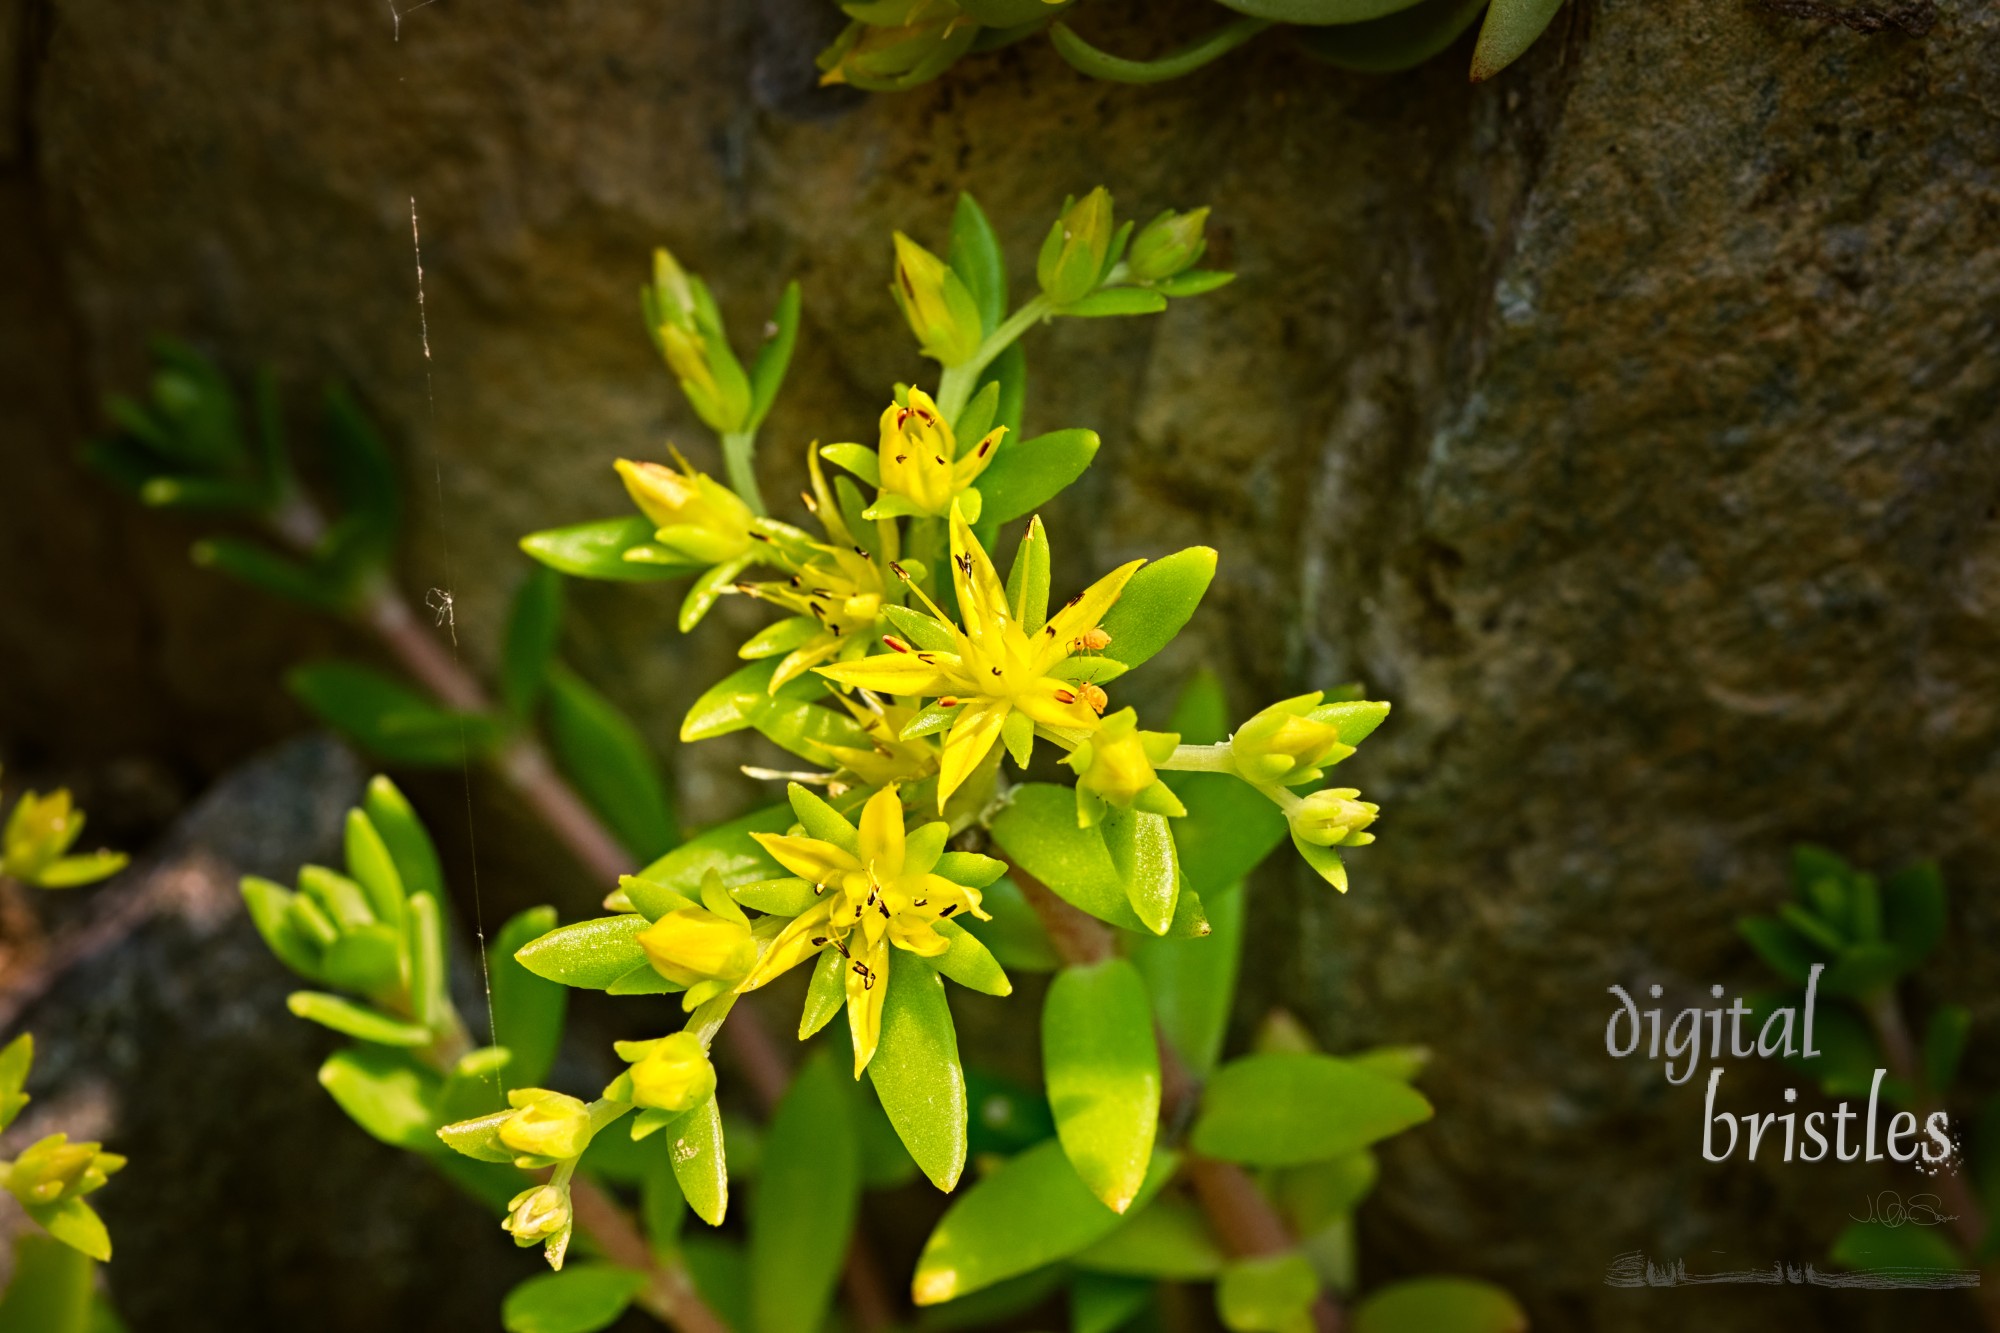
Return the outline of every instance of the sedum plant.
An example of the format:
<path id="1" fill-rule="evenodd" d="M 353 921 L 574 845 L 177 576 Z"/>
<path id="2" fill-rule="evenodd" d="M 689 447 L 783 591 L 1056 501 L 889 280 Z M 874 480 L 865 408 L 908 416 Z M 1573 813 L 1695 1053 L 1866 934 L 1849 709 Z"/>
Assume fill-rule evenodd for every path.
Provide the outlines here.
<path id="1" fill-rule="evenodd" d="M 44 796 L 30 789 L 18 798 L 0 830 L 0 879 L 50 890 L 79 887 L 105 879 L 121 870 L 129 860 L 125 854 L 108 850 L 77 854 L 72 851 L 83 831 L 87 819 L 65 788 Z"/>
<path id="2" fill-rule="evenodd" d="M 1071 24 L 1074 0 L 844 0 L 839 6 L 849 21 L 841 35 L 817 57 L 823 83 L 842 83 L 873 91 L 903 91 L 935 78 L 965 56 L 994 50 L 1045 33 L 1063 59 L 1086 75 L 1126 83 L 1155 83 L 1191 74 L 1277 24 L 1296 29 L 1301 49 L 1335 67 L 1382 74 L 1411 68 L 1443 52 L 1477 21 L 1480 25 L 1469 71 L 1474 82 L 1490 78 L 1520 57 L 1548 27 L 1562 0 L 1217 0 L 1235 15 L 1207 33 L 1158 57 L 1138 59 L 1111 54 L 1088 41 Z"/>
<path id="3" fill-rule="evenodd" d="M 1942 945 L 1948 929 L 1946 884 L 1934 862 L 1918 862 L 1879 879 L 1823 847 L 1802 843 L 1791 856 L 1793 898 L 1770 915 L 1747 917 L 1738 924 L 1744 939 L 1789 988 L 1759 997 L 1756 1022 L 1783 1006 L 1802 1006 L 1809 984 L 1817 993 L 1817 1058 L 1789 1057 L 1787 1062 L 1816 1080 L 1826 1096 L 1867 1099 L 1878 1081 L 1881 1100 L 1925 1123 L 1958 1100 L 1958 1075 L 1971 1030 L 1971 1013 L 1959 1004 L 1934 1005 L 1918 1036 L 1906 1013 L 1902 985 Z M 1913 1225 L 1902 1216 L 1856 1218 L 1835 1237 L 1830 1258 L 1861 1271 L 1986 1270 L 1981 1307 L 1989 1327 L 2000 1328 L 2000 1306 L 1984 1298 L 2000 1255 L 2000 1228 L 1990 1221 L 2000 1205 L 2000 1098 L 1989 1102 L 1973 1122 L 1970 1172 L 1949 1164 L 1933 1172 L 1933 1212 L 1951 1225 Z"/>

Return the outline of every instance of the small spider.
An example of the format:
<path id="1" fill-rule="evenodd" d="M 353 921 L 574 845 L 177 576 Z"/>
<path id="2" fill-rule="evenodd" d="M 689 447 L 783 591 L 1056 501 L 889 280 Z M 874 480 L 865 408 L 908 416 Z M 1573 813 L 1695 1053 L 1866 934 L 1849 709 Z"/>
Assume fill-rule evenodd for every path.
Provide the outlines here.
<path id="1" fill-rule="evenodd" d="M 454 647 L 456 647 L 455 602 L 453 594 L 441 588 L 433 587 L 426 594 L 426 606 L 435 613 L 434 625 L 448 626 Z"/>

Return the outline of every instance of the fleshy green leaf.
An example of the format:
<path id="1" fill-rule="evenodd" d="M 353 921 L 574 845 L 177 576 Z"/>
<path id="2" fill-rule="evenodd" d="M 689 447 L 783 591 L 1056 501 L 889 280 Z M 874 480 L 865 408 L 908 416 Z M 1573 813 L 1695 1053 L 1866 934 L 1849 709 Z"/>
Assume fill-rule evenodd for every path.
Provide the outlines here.
<path id="1" fill-rule="evenodd" d="M 318 717 L 367 752 L 390 763 L 421 767 L 454 767 L 489 750 L 500 738 L 499 726 L 491 716 L 442 709 L 398 681 L 366 667 L 331 661 L 299 666 L 287 675 L 288 688 Z"/>
<path id="2" fill-rule="evenodd" d="M 1196 1078 L 1206 1078 L 1216 1065 L 1226 1032 L 1242 950 L 1245 892 L 1240 882 L 1204 894 L 1203 903 L 1213 933 L 1199 940 L 1157 938 L 1141 940 L 1132 950 L 1132 961 L 1144 979 L 1157 1025 Z"/>
<path id="3" fill-rule="evenodd" d="M 677 1118 L 664 1131 L 675 1177 L 688 1204 L 697 1215 L 712 1226 L 720 1225 L 726 1212 L 728 1197 L 728 1179 L 722 1123 L 714 1096 Z"/>
<path id="4" fill-rule="evenodd" d="M 1134 1319 L 1153 1298 L 1154 1285 L 1146 1280 L 1089 1272 L 1075 1275 L 1070 1288 L 1071 1323 L 1070 1333 L 1114 1333 Z"/>
<path id="5" fill-rule="evenodd" d="M 980 939 L 1000 964 L 1015 971 L 1046 972 L 1056 970 L 1059 962 L 1042 923 L 1012 880 L 1002 878 L 983 891 L 982 907 L 991 917 L 990 922 L 968 918 L 960 928 Z"/>
<path id="6" fill-rule="evenodd" d="M 1209 1082 L 1191 1140 L 1199 1152 L 1248 1165 L 1283 1167 L 1347 1154 L 1430 1119 L 1431 1105 L 1408 1084 L 1333 1057 L 1313 1054 L 1275 1053 L 1250 1055 L 1222 1065 Z"/>
<path id="7" fill-rule="evenodd" d="M 513 956 L 521 966 L 538 978 L 586 989 L 604 989 L 638 967 L 649 966 L 648 959 L 635 937 L 651 923 L 645 915 L 631 913 L 579 922 L 552 930 L 518 949 Z"/>
<path id="8" fill-rule="evenodd" d="M 1099 438 L 1094 431 L 1070 428 L 1015 442 L 1010 434 L 995 451 L 994 459 L 977 481 L 983 500 L 982 523 L 1001 524 L 1029 513 L 1044 504 L 1077 479 L 1089 465 L 1099 446 Z"/>
<path id="9" fill-rule="evenodd" d="M 749 426 L 754 430 L 768 414 L 782 385 L 795 347 L 801 308 L 801 291 L 798 282 L 794 281 L 787 284 L 771 320 L 772 333 L 756 354 L 750 374 L 752 400 Z"/>
<path id="10" fill-rule="evenodd" d="M 1060 1143 L 1052 1139 L 1011 1159 L 981 1179 L 955 1201 L 928 1238 L 917 1265 L 911 1293 L 918 1306 L 944 1303 L 1073 1255 L 1109 1234 L 1122 1219 L 1090 1193 L 1069 1163 Z M 1142 1206 L 1178 1167 L 1177 1155 L 1163 1151 L 1155 1157 L 1135 1206 Z"/>
<path id="11" fill-rule="evenodd" d="M 242 880 L 241 889 L 249 916 L 272 953 L 292 971 L 308 980 L 321 981 L 319 947 L 306 937 L 291 918 L 290 909 L 295 894 L 271 881 L 251 876 Z M 0 1128 L 4 1128 L 6 1118 L 0 1114 Z M 0 1106 L 4 1106 L 4 1095 L 0 1093 Z"/>
<path id="12" fill-rule="evenodd" d="M 501 697 L 508 712 L 516 716 L 526 716 L 538 702 L 555 656 L 563 619 L 564 604 L 562 580 L 554 570 L 544 567 L 533 569 L 515 594 L 507 625 L 501 665 Z"/>
<path id="13" fill-rule="evenodd" d="M 802 1041 L 819 1032 L 845 1006 L 844 970 L 845 957 L 838 951 L 830 948 L 822 950 L 815 964 L 800 1022 L 798 1037 Z"/>
<path id="14" fill-rule="evenodd" d="M 1050 30 L 1051 43 L 1069 64 L 1091 77 L 1124 83 L 1149 84 L 1184 77 L 1232 51 L 1271 25 L 1269 21 L 1245 16 L 1225 24 L 1166 55 L 1146 60 L 1119 57 L 1104 51 L 1081 38 L 1067 23 L 1055 23 Z"/>
<path id="15" fill-rule="evenodd" d="M 1283 23 L 1314 26 L 1350 24 L 1371 21 L 1410 7 L 1416 0 L 1219 0 L 1227 7 L 1240 13 Z"/>
<path id="16" fill-rule="evenodd" d="M 92 1260 L 108 1262 L 112 1256 L 112 1244 L 107 1228 L 97 1213 L 82 1198 L 71 1198 L 53 1205 L 27 1205 L 25 1209 L 30 1217 L 56 1240 Z"/>
<path id="17" fill-rule="evenodd" d="M 1471 80 L 1478 82 L 1494 76 L 1524 53 L 1544 31 L 1560 8 L 1563 0 L 1493 0 L 1481 29 L 1474 51 L 1471 69 Z"/>
<path id="18" fill-rule="evenodd" d="M 846 1254 L 858 1207 L 860 1183 L 854 1091 L 823 1049 L 802 1068 L 775 1111 L 766 1134 L 752 1200 L 749 1247 L 753 1333 L 791 1333 L 819 1328 L 825 1321 Z"/>
<path id="19" fill-rule="evenodd" d="M 1164 1280 L 1185 1281 L 1213 1280 L 1222 1270 L 1225 1260 L 1200 1209 L 1188 1200 L 1166 1194 L 1129 1217 L 1107 1236 L 1073 1257 L 1074 1266 L 1087 1270 Z"/>
<path id="20" fill-rule="evenodd" d="M 1233 1333 L 1287 1333 L 1312 1327 L 1309 1311 L 1318 1293 L 1319 1281 L 1309 1262 L 1296 1252 L 1240 1258 L 1224 1268 L 1215 1295 L 1223 1324 Z"/>
<path id="21" fill-rule="evenodd" d="M 1145 927 L 1157 936 L 1166 933 L 1173 919 L 1181 882 L 1171 821 L 1165 816 L 1132 809 L 1113 809 L 1107 812 L 1098 826 L 1131 906 Z"/>
<path id="22" fill-rule="evenodd" d="M 1007 280 L 1005 262 L 995 233 L 983 210 L 969 193 L 961 192 L 954 211 L 947 260 L 949 266 L 965 284 L 979 312 L 984 332 L 991 333 L 1005 317 L 1007 300 Z"/>
<path id="23" fill-rule="evenodd" d="M 353 809 L 348 812 L 345 824 L 345 857 L 348 873 L 361 887 L 377 920 L 392 927 L 399 925 L 402 917 L 405 888 L 386 844 L 363 809 Z"/>
<path id="24" fill-rule="evenodd" d="M 680 905 L 648 891 L 653 884 L 682 899 L 698 899 L 705 874 L 715 870 L 725 888 L 780 876 L 785 872 L 747 835 L 752 832 L 783 833 L 790 828 L 795 815 L 789 805 L 776 804 L 713 827 L 689 839 L 642 870 L 627 892 L 637 910 L 653 919 Z"/>
<path id="25" fill-rule="evenodd" d="M 1212 547 L 1189 547 L 1140 568 L 1132 577 L 1100 625 L 1111 639 L 1103 654 L 1132 668 L 1148 660 L 1180 632 L 1200 603 L 1214 575 L 1217 556 Z"/>
<path id="26" fill-rule="evenodd" d="M 386 776 L 377 775 L 369 782 L 363 807 L 376 830 L 391 853 L 406 894 L 428 893 L 444 902 L 444 884 L 440 862 L 433 843 L 419 818 L 402 793 Z"/>
<path id="27" fill-rule="evenodd" d="M 15 1239 L 13 1275 L 0 1300 L 0 1329 L 18 1330 L 22 1333 L 91 1333 L 95 1265 L 88 1253 L 54 1238 L 23 1229 Z"/>
<path id="28" fill-rule="evenodd" d="M 1041 1024 L 1045 1081 L 1061 1144 L 1081 1179 L 1107 1207 L 1125 1213 L 1146 1177 L 1159 1116 L 1161 1081 L 1159 1058 L 1144 983 L 1130 961 L 1114 958 L 1094 965 L 1067 967 L 1053 979 L 1045 999 Z"/>
<path id="29" fill-rule="evenodd" d="M 1003 997 L 1012 994 L 1013 987 L 1000 963 L 982 941 L 953 921 L 939 920 L 933 928 L 951 943 L 947 952 L 929 961 L 939 973 L 960 985 L 986 994 Z"/>
<path id="30" fill-rule="evenodd" d="M 594 1333 L 613 1324 L 648 1283 L 647 1275 L 608 1263 L 595 1262 L 570 1265 L 561 1271 L 528 1278 L 508 1293 L 502 1308 L 503 1327 L 510 1333 Z"/>
<path id="31" fill-rule="evenodd" d="M 678 836 L 668 793 L 651 754 L 636 728 L 617 708 L 570 671 L 558 665 L 547 673 L 550 736 L 561 767 L 636 860 L 658 857 L 673 846 Z"/>
<path id="32" fill-rule="evenodd" d="M 33 1034 L 22 1033 L 0 1050 L 0 1130 L 7 1128 L 31 1099 L 22 1090 L 33 1062 Z"/>
<path id="33" fill-rule="evenodd" d="M 442 1080 L 405 1053 L 380 1047 L 360 1046 L 336 1052 L 319 1068 L 319 1082 L 355 1123 L 382 1142 L 417 1152 L 435 1152 L 438 1146 L 433 1130 L 437 1122 L 436 1102 Z"/>
<path id="34" fill-rule="evenodd" d="M 704 566 L 688 563 L 654 542 L 655 527 L 641 515 L 631 515 L 536 532 L 521 539 L 520 546 L 529 556 L 558 572 L 581 578 L 631 582 L 669 581 L 698 571 Z M 652 557 L 644 560 L 626 558 L 631 551 Z"/>
<path id="35" fill-rule="evenodd" d="M 1100 829 L 1078 829 L 1073 789 L 1053 784 L 1027 782 L 1014 790 L 1009 804 L 994 818 L 991 828 L 994 839 L 1020 867 L 1080 910 L 1126 929 L 1149 934 L 1153 933 L 1134 911 Z M 1174 936 L 1198 936 L 1210 933 L 1198 895 L 1183 887 L 1167 933 Z"/>
<path id="36" fill-rule="evenodd" d="M 470 1119 L 444 1125 L 437 1131 L 439 1139 L 455 1152 L 480 1161 L 498 1163 L 512 1162 L 519 1154 L 501 1142 L 498 1133 L 499 1127 L 515 1113 L 510 1106 Z"/>
<path id="37" fill-rule="evenodd" d="M 922 958 L 898 951 L 890 966 L 883 1006 L 880 1043 L 866 1070 L 884 1109 L 912 1157 L 938 1189 L 950 1191 L 958 1182 L 966 1157 L 967 1098 L 952 1020 L 939 975 Z"/>
<path id="38" fill-rule="evenodd" d="M 1748 917 L 1738 921 L 1739 932 L 1765 962 L 1784 980 L 1801 987 L 1807 983 L 1813 966 L 1828 961 L 1824 953 L 1776 917 Z"/>
<path id="39" fill-rule="evenodd" d="M 1526 1314 L 1508 1292 L 1490 1283 L 1461 1277 L 1428 1277 L 1395 1282 L 1372 1293 L 1354 1310 L 1354 1333 L 1523 1333 L 1530 1327 Z"/>
<path id="40" fill-rule="evenodd" d="M 517 951 L 554 930 L 558 919 L 554 907 L 544 906 L 522 911 L 502 925 L 489 948 L 488 972 L 493 1040 L 512 1054 L 505 1072 L 508 1087 L 538 1087 L 553 1062 L 562 1037 L 568 995 L 562 985 L 534 974 L 514 958 Z"/>
<path id="41" fill-rule="evenodd" d="M 1161 294 L 1148 288 L 1119 287 L 1095 291 L 1070 304 L 1059 307 L 1056 313 L 1071 317 L 1114 317 L 1153 314 L 1166 309 L 1167 301 Z"/>
<path id="42" fill-rule="evenodd" d="M 364 1041 L 387 1046 L 416 1047 L 427 1045 L 432 1035 L 422 1026 L 389 1016 L 334 994 L 300 991 L 287 997 L 287 1007 L 296 1016 Z"/>

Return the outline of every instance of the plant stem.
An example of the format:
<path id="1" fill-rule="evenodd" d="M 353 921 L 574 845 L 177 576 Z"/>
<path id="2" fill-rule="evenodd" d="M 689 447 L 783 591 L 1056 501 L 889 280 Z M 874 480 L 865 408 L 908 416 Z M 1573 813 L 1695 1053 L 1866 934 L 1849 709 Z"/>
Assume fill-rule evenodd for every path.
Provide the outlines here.
<path id="1" fill-rule="evenodd" d="M 971 358 L 955 366 L 946 367 L 941 376 L 936 401 L 939 409 L 946 421 L 955 422 L 969 401 L 983 371 L 995 358 L 1037 322 L 1051 314 L 1053 308 L 1045 296 L 1037 295 L 1004 321 L 984 339 Z"/>
<path id="2" fill-rule="evenodd" d="M 1937 1091 L 1927 1086 L 1919 1053 L 1892 983 L 1865 998 L 1861 1004 L 1883 1053 L 1888 1072 L 1911 1089 L 1910 1109 L 1922 1125 L 1930 1116 L 1943 1110 Z M 1953 1216 L 1953 1228 L 1966 1251 L 1976 1259 L 1988 1237 L 1988 1221 L 1980 1202 L 1962 1172 L 1963 1161 L 1937 1174 L 1936 1189 Z M 2000 1265 L 1986 1265 L 1976 1294 L 1987 1326 L 2000 1333 Z"/>
<path id="3" fill-rule="evenodd" d="M 1210 1158 L 1184 1146 L 1182 1159 L 1187 1177 L 1217 1239 L 1232 1258 L 1253 1257 L 1287 1252 L 1297 1245 L 1283 1219 L 1248 1174 L 1235 1164 Z M 1068 903 L 1004 855 L 1009 874 L 1042 923 L 1058 956 L 1068 965 L 1097 963 L 1117 954 L 1117 940 L 1113 929 Z M 1161 1053 L 1163 1097 L 1161 1118 L 1170 1131 L 1186 1118 L 1199 1091 L 1198 1083 L 1156 1026 L 1155 1037 Z M 1318 1333 L 1341 1333 L 1343 1313 L 1330 1292 L 1321 1291 L 1312 1309 Z"/>
<path id="4" fill-rule="evenodd" d="M 765 515 L 767 511 L 754 470 L 755 430 L 723 433 L 721 440 L 726 472 L 731 486 L 757 516 Z"/>
<path id="5" fill-rule="evenodd" d="M 1230 743 L 1222 742 L 1208 745 L 1190 744 L 1179 744 L 1171 755 L 1155 767 L 1162 770 L 1234 773 Z"/>

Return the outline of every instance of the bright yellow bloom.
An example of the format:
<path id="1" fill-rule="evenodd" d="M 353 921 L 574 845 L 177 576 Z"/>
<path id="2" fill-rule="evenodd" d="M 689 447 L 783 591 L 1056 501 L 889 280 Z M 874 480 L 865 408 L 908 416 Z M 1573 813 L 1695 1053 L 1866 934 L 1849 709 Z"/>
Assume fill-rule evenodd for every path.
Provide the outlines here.
<path id="1" fill-rule="evenodd" d="M 772 693 L 791 680 L 836 655 L 845 645 L 867 643 L 885 601 L 886 590 L 879 566 L 864 552 L 811 542 L 812 556 L 785 582 L 738 583 L 737 591 L 794 612 L 793 617 L 773 624 L 744 644 L 738 655 L 752 660 L 785 654 L 768 687 Z"/>
<path id="2" fill-rule="evenodd" d="M 782 928 L 738 989 L 752 991 L 830 946 L 846 958 L 844 983 L 857 1078 L 865 1068 L 879 1043 L 882 1007 L 891 965 L 891 945 L 928 958 L 947 952 L 949 941 L 934 928 L 937 922 L 963 911 L 985 919 L 979 891 L 934 873 L 949 830 L 941 820 L 906 834 L 902 806 L 895 786 L 876 791 L 863 808 L 853 851 L 817 837 L 755 833 L 750 835 L 788 871 L 812 884 L 821 899 Z"/>
<path id="3" fill-rule="evenodd" d="M 990 463 L 1006 428 L 996 427 L 960 456 L 952 426 L 944 420 L 931 396 L 920 389 L 911 389 L 907 406 L 892 403 L 880 417 L 878 454 L 881 495 L 902 500 L 904 504 L 877 504 L 869 513 L 884 517 L 910 514 L 939 517 L 946 516 L 954 499 L 967 490 Z M 972 518 L 977 518 L 976 501 L 966 506 Z"/>
<path id="4" fill-rule="evenodd" d="M 656 541 L 692 562 L 712 565 L 738 559 L 749 553 L 752 543 L 751 510 L 734 492 L 700 472 L 676 454 L 682 468 L 678 472 L 661 464 L 620 459 L 615 465 L 633 501 L 649 521 L 657 526 Z"/>
<path id="5" fill-rule="evenodd" d="M 904 740 L 900 733 L 918 717 L 915 709 L 899 704 L 885 704 L 875 696 L 861 691 L 858 697 L 837 695 L 872 743 L 868 748 L 844 747 L 827 744 L 821 746 L 840 767 L 839 772 L 864 787 L 877 788 L 893 784 L 914 784 L 939 772 L 940 754 L 938 743 L 927 736 Z"/>
<path id="6" fill-rule="evenodd" d="M 1038 609 L 1010 605 L 999 575 L 956 505 L 950 519 L 953 578 L 964 627 L 949 624 L 939 613 L 940 629 L 950 634 L 956 651 L 920 650 L 893 636 L 884 639 L 893 652 L 820 668 L 820 673 L 840 684 L 892 695 L 936 698 L 939 707 L 958 710 L 945 741 L 939 787 L 939 808 L 979 765 L 1009 728 L 1009 749 L 1025 764 L 1036 724 L 1084 736 L 1097 730 L 1105 694 L 1095 685 L 1056 674 L 1070 657 L 1108 644 L 1098 625 L 1143 561 L 1132 561 L 1105 576 L 1037 627 Z"/>

